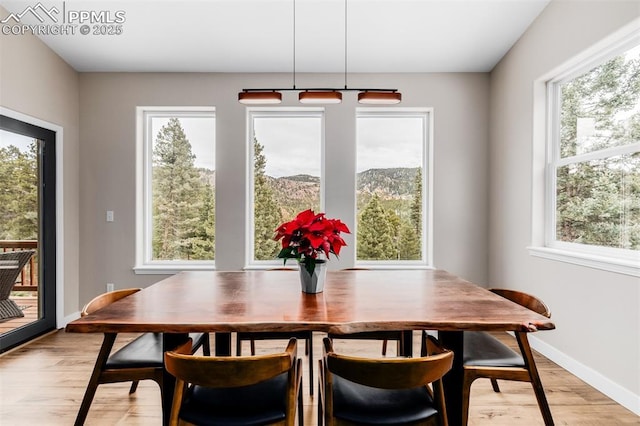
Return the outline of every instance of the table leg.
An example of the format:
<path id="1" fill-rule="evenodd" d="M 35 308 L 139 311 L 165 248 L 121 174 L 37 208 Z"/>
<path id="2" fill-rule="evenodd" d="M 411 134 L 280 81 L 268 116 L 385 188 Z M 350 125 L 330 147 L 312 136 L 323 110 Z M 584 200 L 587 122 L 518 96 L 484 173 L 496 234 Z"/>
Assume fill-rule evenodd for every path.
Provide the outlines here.
<path id="1" fill-rule="evenodd" d="M 214 337 L 215 347 L 215 356 L 231 356 L 231 333 L 216 332 Z"/>
<path id="2" fill-rule="evenodd" d="M 171 408 L 175 387 L 175 377 L 170 374 L 165 368 L 163 372 L 162 397 L 162 403 L 163 425 L 168 426 L 171 412 Z M 163 333 L 163 353 L 167 351 L 173 350 L 188 339 L 188 334 Z"/>
<path id="3" fill-rule="evenodd" d="M 458 426 L 462 424 L 462 398 L 463 376 L 463 343 L 464 335 L 462 331 L 438 331 L 438 338 L 444 347 L 454 352 L 454 357 L 452 369 L 443 377 L 444 389 L 448 420 L 449 425 L 454 426 Z"/>

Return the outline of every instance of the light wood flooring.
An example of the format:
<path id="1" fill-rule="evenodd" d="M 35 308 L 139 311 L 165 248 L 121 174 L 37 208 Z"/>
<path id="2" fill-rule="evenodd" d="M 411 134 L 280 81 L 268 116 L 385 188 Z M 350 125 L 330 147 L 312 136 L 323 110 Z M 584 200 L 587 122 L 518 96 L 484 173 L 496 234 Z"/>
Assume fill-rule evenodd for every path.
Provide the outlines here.
<path id="1" fill-rule="evenodd" d="M 0 424 L 4 426 L 33 425 L 57 426 L 73 424 L 81 400 L 103 336 L 95 334 L 75 334 L 56 331 L 0 356 Z M 640 425 L 640 418 L 548 360 L 536 354 L 536 358 L 556 425 L 598 426 L 607 425 Z M 477 380 L 472 388 L 470 425 L 531 426 L 543 424 L 531 387 L 527 383 L 501 382 L 502 393 L 494 393 L 488 380 Z M 160 425 L 160 393 L 154 382 L 142 382 L 134 395 L 128 396 L 129 383 L 100 385 L 88 416 L 86 425 Z M 381 342 L 337 341 L 335 345 L 337 351 L 376 356 L 380 355 Z M 302 361 L 304 366 L 305 425 L 316 425 L 316 411 L 317 397 L 311 398 L 308 393 L 307 358 Z M 285 342 L 264 341 L 256 343 L 261 353 L 283 350 Z M 314 343 L 314 358 L 321 354 L 321 334 L 317 332 Z M 513 338 L 503 333 L 505 341 L 513 344 Z M 304 344 L 300 341 L 299 354 L 304 355 Z"/>

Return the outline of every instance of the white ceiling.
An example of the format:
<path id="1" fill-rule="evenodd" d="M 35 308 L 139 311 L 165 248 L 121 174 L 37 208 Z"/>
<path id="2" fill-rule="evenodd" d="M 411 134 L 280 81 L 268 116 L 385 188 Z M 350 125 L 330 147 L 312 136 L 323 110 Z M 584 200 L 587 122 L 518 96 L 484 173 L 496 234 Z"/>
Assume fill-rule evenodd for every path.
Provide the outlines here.
<path id="1" fill-rule="evenodd" d="M 84 35 L 80 34 L 39 36 L 46 44 L 78 71 L 241 72 L 291 72 L 293 68 L 293 0 L 131 1 L 53 1 L 41 0 L 46 8 L 56 7 L 60 11 L 57 17 L 68 16 L 70 11 L 107 11 L 112 18 L 118 10 L 125 11 L 121 35 Z M 489 72 L 551 0 L 347 0 L 347 72 Z M 295 0 L 295 14 L 296 72 L 345 72 L 345 0 Z M 21 13 L 29 6 L 35 7 L 38 1 L 0 1 L 8 12 Z M 35 17 L 28 13 L 21 18 L 22 23 L 38 23 Z M 0 20 L 8 16 L 2 12 Z"/>

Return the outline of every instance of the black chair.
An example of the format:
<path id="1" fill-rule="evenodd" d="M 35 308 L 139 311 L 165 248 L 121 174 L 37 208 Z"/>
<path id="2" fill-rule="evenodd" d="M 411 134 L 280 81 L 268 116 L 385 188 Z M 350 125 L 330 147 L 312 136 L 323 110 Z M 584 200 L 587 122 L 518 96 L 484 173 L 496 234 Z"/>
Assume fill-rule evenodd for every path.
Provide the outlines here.
<path id="1" fill-rule="evenodd" d="M 297 341 L 291 338 L 284 352 L 257 356 L 222 357 L 212 356 L 190 356 L 190 341 L 183 345 L 175 351 L 166 352 L 165 363 L 167 371 L 177 378 L 171 410 L 170 425 L 178 424 L 243 426 L 260 425 L 294 425 L 297 410 L 299 425 L 304 425 L 301 386 L 302 381 L 301 360 L 297 358 Z"/>
<path id="2" fill-rule="evenodd" d="M 342 355 L 335 353 L 330 339 L 325 337 L 323 358 L 320 362 L 320 400 L 318 404 L 318 425 L 351 425 L 448 425 L 441 378 L 452 368 L 453 352 L 443 349 L 437 340 L 423 332 L 421 357 L 411 358 L 404 357 L 394 358 L 366 358 Z"/>
<path id="3" fill-rule="evenodd" d="M 146 333 L 139 336 L 111 355 L 112 349 L 117 337 L 117 333 L 105 333 L 102 344 L 95 365 L 74 425 L 83 425 L 99 384 L 133 381 L 129 393 L 134 393 L 140 380 L 153 380 L 158 384 L 162 394 L 163 378 L 163 356 L 162 333 Z M 87 304 L 82 311 L 82 316 L 86 316 L 142 289 L 134 288 L 113 291 L 99 295 Z M 193 333 L 189 335 L 193 342 L 193 350 L 197 351 L 201 346 L 205 355 L 210 355 L 210 345 L 208 333 Z"/>
<path id="4" fill-rule="evenodd" d="M 496 379 L 531 382 L 545 425 L 549 426 L 554 424 L 552 416 L 527 337 L 527 332 L 516 331 L 515 336 L 521 353 L 514 351 L 490 334 L 483 332 L 464 332 L 464 353 L 463 366 L 464 370 L 462 419 L 465 426 L 468 421 L 470 389 L 474 380 L 478 378 L 489 378 L 495 392 L 501 392 Z M 514 290 L 498 289 L 491 289 L 491 291 L 514 302 L 549 318 L 551 314 L 547 306 L 539 299 L 534 296 Z"/>

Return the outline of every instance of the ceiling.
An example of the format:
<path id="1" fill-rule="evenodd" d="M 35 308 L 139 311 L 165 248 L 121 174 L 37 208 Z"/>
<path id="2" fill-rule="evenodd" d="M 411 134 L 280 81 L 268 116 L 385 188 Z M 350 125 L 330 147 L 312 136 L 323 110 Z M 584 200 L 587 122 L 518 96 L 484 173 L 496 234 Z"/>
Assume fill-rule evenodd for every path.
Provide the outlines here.
<path id="1" fill-rule="evenodd" d="M 345 72 L 345 43 L 347 48 L 346 65 L 348 72 L 488 72 L 495 66 L 551 0 L 347 0 L 346 39 L 345 34 L 345 0 L 295 0 L 295 72 Z M 69 25 L 73 12 L 88 11 L 108 22 L 123 18 L 120 35 L 81 35 L 79 21 L 74 35 L 40 35 L 42 40 L 77 71 L 142 72 L 292 72 L 294 64 L 294 0 L 130 1 L 43 1 L 40 13 L 45 25 L 55 22 L 41 12 L 46 8 L 61 26 L 63 17 Z M 0 1 L 8 12 L 23 15 L 7 21 L 5 25 L 41 23 L 27 7 L 37 8 L 38 1 Z M 0 11 L 0 21 L 9 18 L 6 13 Z M 96 23 L 84 22 L 92 32 Z"/>

